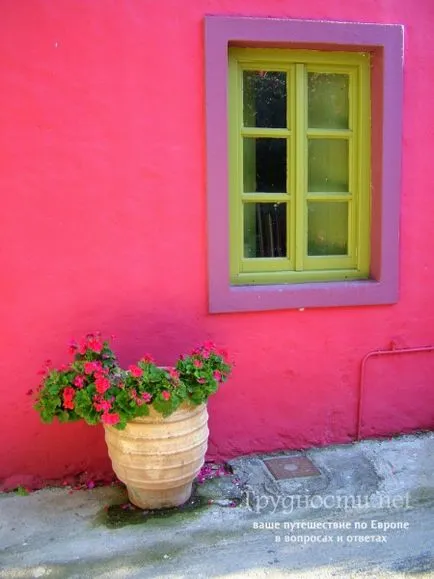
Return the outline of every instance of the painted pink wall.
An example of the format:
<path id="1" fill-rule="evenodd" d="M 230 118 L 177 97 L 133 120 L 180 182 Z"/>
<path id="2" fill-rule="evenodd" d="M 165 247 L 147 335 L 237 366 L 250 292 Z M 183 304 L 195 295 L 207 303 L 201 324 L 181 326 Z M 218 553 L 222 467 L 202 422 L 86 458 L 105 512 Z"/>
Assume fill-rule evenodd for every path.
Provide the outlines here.
<path id="1" fill-rule="evenodd" d="M 233 378 L 210 403 L 210 456 L 222 457 L 281 448 L 296 448 L 351 441 L 355 436 L 359 368 L 362 357 L 372 349 L 387 347 L 392 340 L 407 346 L 434 343 L 434 263 L 431 244 L 434 227 L 434 165 L 432 161 L 434 77 L 433 0 L 351 0 L 284 2 L 277 0 L 190 0 L 181 4 L 175 0 L 84 1 L 70 0 L 1 1 L 0 8 L 0 232 L 1 284 L 0 479 L 30 475 L 54 478 L 89 469 L 108 469 L 101 429 L 82 425 L 42 426 L 25 393 L 36 384 L 39 365 L 48 357 L 62 364 L 67 341 L 95 328 L 117 336 L 116 345 L 124 364 L 151 350 L 162 364 L 170 364 L 178 354 L 208 337 L 229 348 L 237 364 Z M 203 40 L 203 16 L 211 13 L 395 23 L 405 24 L 405 91 L 401 258 L 401 299 L 396 306 L 321 309 L 222 315 L 207 314 Z M 425 355 L 398 365 L 393 357 L 368 371 L 365 436 L 434 427 L 433 356 Z"/>

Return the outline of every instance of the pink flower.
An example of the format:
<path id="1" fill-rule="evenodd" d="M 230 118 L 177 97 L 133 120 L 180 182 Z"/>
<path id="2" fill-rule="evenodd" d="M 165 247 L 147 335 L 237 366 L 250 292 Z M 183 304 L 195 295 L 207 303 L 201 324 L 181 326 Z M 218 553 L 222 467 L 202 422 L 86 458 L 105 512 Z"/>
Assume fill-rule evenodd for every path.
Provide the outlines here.
<path id="1" fill-rule="evenodd" d="M 75 395 L 75 391 L 74 389 L 70 387 L 66 387 L 63 392 L 63 397 L 66 398 L 72 399 Z"/>
<path id="2" fill-rule="evenodd" d="M 109 380 L 104 376 L 100 374 L 99 373 L 95 380 L 95 384 L 97 392 L 101 394 L 105 392 L 109 389 L 111 385 Z"/>
<path id="3" fill-rule="evenodd" d="M 89 335 L 87 341 L 87 347 L 91 350 L 95 352 L 100 353 L 101 352 L 103 348 L 103 344 L 99 337 L 95 337 L 94 335 Z"/>
<path id="4" fill-rule="evenodd" d="M 87 342 L 84 340 L 80 340 L 78 347 L 78 353 L 82 355 L 83 355 L 86 353 L 87 349 Z"/>
<path id="5" fill-rule="evenodd" d="M 71 340 L 68 347 L 70 355 L 71 354 L 75 354 L 75 353 L 78 349 L 78 344 L 73 340 Z"/>
<path id="6" fill-rule="evenodd" d="M 101 418 L 103 423 L 109 425 L 114 425 L 118 423 L 119 423 L 120 419 L 119 414 L 115 413 L 109 413 L 105 412 L 102 416 Z"/>
<path id="7" fill-rule="evenodd" d="M 179 379 L 180 374 L 178 373 L 180 372 L 173 368 L 170 368 L 168 371 L 169 375 L 174 379 L 176 380 Z"/>
<path id="8" fill-rule="evenodd" d="M 79 375 L 74 379 L 73 383 L 76 387 L 80 389 L 83 388 L 84 384 L 84 380 L 85 380 L 83 376 Z"/>
<path id="9" fill-rule="evenodd" d="M 207 350 L 212 350 L 216 348 L 216 346 L 214 342 L 210 341 L 205 341 L 201 347 Z"/>
<path id="10" fill-rule="evenodd" d="M 202 361 L 201 361 L 197 359 L 193 360 L 193 365 L 197 368 L 199 369 L 203 367 L 203 365 Z"/>
<path id="11" fill-rule="evenodd" d="M 198 378 L 198 383 L 202 384 L 206 383 L 206 379 L 204 378 Z"/>
<path id="12" fill-rule="evenodd" d="M 50 371 L 50 367 L 52 363 L 51 360 L 45 360 L 45 364 L 41 371 L 40 369 L 38 372 L 39 377 L 40 376 L 45 376 Z"/>
<path id="13" fill-rule="evenodd" d="M 222 357 L 225 362 L 228 362 L 229 360 L 229 356 L 227 350 L 223 349 L 219 349 L 221 350 L 218 350 L 218 354 Z"/>
<path id="14" fill-rule="evenodd" d="M 96 370 L 94 362 L 85 362 L 84 365 L 84 370 L 85 374 L 89 375 L 93 373 Z"/>
<path id="15" fill-rule="evenodd" d="M 145 403 L 150 403 L 152 399 L 152 395 L 147 392 L 143 392 L 145 393 L 142 393 L 142 399 L 143 399 Z"/>
<path id="16" fill-rule="evenodd" d="M 73 410 L 74 408 L 74 404 L 73 400 L 75 395 L 75 391 L 72 387 L 68 387 L 64 389 L 63 394 L 63 405 L 64 409 Z"/>
<path id="17" fill-rule="evenodd" d="M 132 376 L 137 377 L 141 377 L 143 373 L 143 370 L 139 367 L 135 365 L 130 365 L 129 368 L 129 370 Z"/>
<path id="18" fill-rule="evenodd" d="M 142 358 L 141 361 L 145 363 L 153 363 L 154 361 L 153 357 L 149 354 L 145 354 Z"/>
<path id="19" fill-rule="evenodd" d="M 221 382 L 223 377 L 220 371 L 217 370 L 213 372 L 213 376 L 216 381 Z"/>
<path id="20" fill-rule="evenodd" d="M 171 396 L 170 392 L 167 391 L 167 390 L 163 390 L 161 394 L 162 396 L 165 400 L 169 400 Z"/>
<path id="21" fill-rule="evenodd" d="M 108 401 L 101 398 L 98 398 L 94 397 L 94 401 L 95 400 L 93 405 L 95 409 L 99 412 L 104 411 L 102 412 L 106 413 L 112 408 L 112 404 Z"/>

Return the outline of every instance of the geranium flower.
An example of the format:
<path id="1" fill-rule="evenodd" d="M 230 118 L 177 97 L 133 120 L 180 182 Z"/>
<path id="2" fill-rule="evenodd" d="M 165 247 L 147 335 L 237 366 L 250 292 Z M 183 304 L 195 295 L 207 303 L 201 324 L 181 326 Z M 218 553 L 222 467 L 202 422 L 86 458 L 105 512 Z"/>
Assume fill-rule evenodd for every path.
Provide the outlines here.
<path id="1" fill-rule="evenodd" d="M 101 352 L 103 348 L 103 344 L 99 338 L 91 337 L 93 338 L 88 339 L 87 344 L 88 348 L 93 351 L 99 353 Z"/>
<path id="2" fill-rule="evenodd" d="M 151 393 L 145 392 L 143 393 L 142 394 L 142 399 L 143 399 L 145 403 L 150 403 L 152 399 Z"/>
<path id="3" fill-rule="evenodd" d="M 63 392 L 63 397 L 72 399 L 75 395 L 75 391 L 74 389 L 70 387 L 66 387 Z"/>
<path id="4" fill-rule="evenodd" d="M 141 377 L 143 373 L 143 370 L 139 367 L 135 365 L 130 365 L 129 368 L 129 370 L 132 376 L 135 377 Z"/>
<path id="5" fill-rule="evenodd" d="M 87 341 L 82 339 L 83 340 L 80 340 L 78 347 L 78 352 L 80 355 L 84 355 L 86 353 L 87 349 Z"/>
<path id="6" fill-rule="evenodd" d="M 108 401 L 103 399 L 99 399 L 98 401 L 95 401 L 93 405 L 95 409 L 99 412 L 104 411 L 102 412 L 106 413 L 112 408 L 112 404 Z"/>
<path id="7" fill-rule="evenodd" d="M 98 375 L 95 380 L 95 386 L 98 393 L 102 394 L 107 391 L 110 387 L 111 385 L 109 379 L 102 375 Z"/>
<path id="8" fill-rule="evenodd" d="M 72 387 L 68 387 L 64 389 L 63 394 L 63 407 L 66 409 L 73 410 L 74 408 L 74 404 L 73 400 L 75 395 L 75 391 Z"/>
<path id="9" fill-rule="evenodd" d="M 46 368 L 43 368 L 37 372 L 37 375 L 40 375 L 44 376 L 49 372 L 49 368 L 48 367 L 44 367 Z"/>
<path id="10" fill-rule="evenodd" d="M 73 382 L 73 383 L 76 387 L 80 389 L 84 387 L 84 383 L 85 379 L 83 376 L 79 375 L 77 376 L 76 376 Z"/>
<path id="11" fill-rule="evenodd" d="M 203 367 L 203 362 L 197 359 L 193 360 L 193 365 L 197 368 L 199 369 Z"/>
<path id="12" fill-rule="evenodd" d="M 224 362 L 226 362 L 226 364 L 229 360 L 229 355 L 227 351 L 228 350 L 223 349 L 219 349 L 221 350 L 218 350 L 218 354 L 223 358 Z"/>
<path id="13" fill-rule="evenodd" d="M 154 358 L 149 354 L 145 354 L 141 359 L 142 362 L 147 363 L 152 363 L 154 362 Z"/>
<path id="14" fill-rule="evenodd" d="M 69 353 L 71 354 L 75 354 L 75 353 L 78 349 L 79 346 L 75 340 L 71 340 L 68 346 Z"/>
<path id="15" fill-rule="evenodd" d="M 165 400 L 169 400 L 171 396 L 170 392 L 167 391 L 167 390 L 163 390 L 161 394 L 162 396 Z"/>
<path id="16" fill-rule="evenodd" d="M 169 375 L 174 379 L 176 380 L 179 379 L 180 376 L 179 371 L 173 368 L 170 368 L 168 371 Z"/>
<path id="17" fill-rule="evenodd" d="M 223 377 L 220 371 L 217 370 L 213 372 L 213 376 L 216 381 L 221 382 Z"/>
<path id="18" fill-rule="evenodd" d="M 84 363 L 84 370 L 85 374 L 89 375 L 93 373 L 96 369 L 95 364 L 95 362 L 89 362 L 89 361 Z"/>
<path id="19" fill-rule="evenodd" d="M 103 423 L 109 425 L 114 425 L 118 423 L 119 423 L 120 419 L 119 414 L 115 413 L 109 413 L 105 412 L 102 416 L 101 418 Z"/>

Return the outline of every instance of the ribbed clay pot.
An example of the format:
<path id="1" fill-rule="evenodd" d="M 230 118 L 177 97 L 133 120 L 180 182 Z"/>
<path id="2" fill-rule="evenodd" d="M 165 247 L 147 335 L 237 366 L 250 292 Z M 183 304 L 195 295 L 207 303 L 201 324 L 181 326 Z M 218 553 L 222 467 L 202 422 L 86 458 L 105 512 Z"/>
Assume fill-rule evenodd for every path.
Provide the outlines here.
<path id="1" fill-rule="evenodd" d="M 133 504 L 143 509 L 157 509 L 179 506 L 188 500 L 192 491 L 192 483 L 203 465 L 208 441 L 208 415 L 206 405 L 195 406 L 183 405 L 170 416 L 164 418 L 150 406 L 150 415 L 135 419 L 127 424 L 126 430 L 118 430 L 105 424 L 105 437 L 114 472 L 127 487 L 129 499 Z"/>

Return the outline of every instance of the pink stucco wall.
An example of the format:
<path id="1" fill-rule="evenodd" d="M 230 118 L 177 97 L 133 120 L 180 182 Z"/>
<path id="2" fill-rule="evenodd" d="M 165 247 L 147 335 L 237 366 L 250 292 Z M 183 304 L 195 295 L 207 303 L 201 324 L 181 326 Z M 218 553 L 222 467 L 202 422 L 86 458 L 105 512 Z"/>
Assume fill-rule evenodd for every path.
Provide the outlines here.
<path id="1" fill-rule="evenodd" d="M 257 451 L 348 442 L 355 437 L 360 361 L 369 350 L 388 347 L 391 341 L 408 346 L 434 343 L 434 261 L 431 241 L 434 228 L 433 164 L 434 88 L 433 1 L 351 0 L 284 2 L 277 0 L 228 0 L 150 1 L 3 0 L 0 5 L 0 256 L 1 379 L 0 384 L 0 479 L 30 475 L 55 478 L 85 470 L 108 467 L 101 429 L 77 425 L 41 425 L 26 392 L 37 383 L 36 371 L 47 357 L 62 364 L 67 340 L 95 329 L 117 336 L 115 345 L 125 365 L 151 350 L 162 364 L 170 364 L 179 353 L 208 337 L 228 347 L 237 364 L 233 378 L 210 403 L 210 457 L 225 457 Z M 204 14 L 229 14 L 394 23 L 405 24 L 405 101 L 404 114 L 400 300 L 398 305 L 218 315 L 207 314 L 206 205 L 203 45 Z M 393 358 L 372 362 L 367 375 L 365 436 L 434 427 L 434 357 L 424 354 L 399 363 Z"/>

